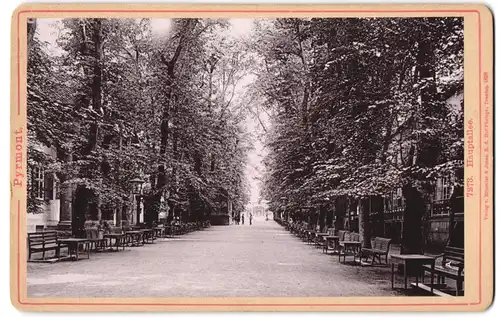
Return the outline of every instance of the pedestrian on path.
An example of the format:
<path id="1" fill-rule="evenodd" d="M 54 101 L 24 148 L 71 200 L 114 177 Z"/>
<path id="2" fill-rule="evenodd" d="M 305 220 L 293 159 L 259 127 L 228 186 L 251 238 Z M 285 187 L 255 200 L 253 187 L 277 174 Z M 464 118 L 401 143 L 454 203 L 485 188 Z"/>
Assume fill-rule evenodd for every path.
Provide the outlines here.
<path id="1" fill-rule="evenodd" d="M 252 225 L 253 214 L 251 212 L 249 215 L 249 219 L 250 223 L 248 224 Z"/>
<path id="2" fill-rule="evenodd" d="M 244 217 L 245 219 L 244 214 L 241 215 L 242 225 L 244 225 Z"/>

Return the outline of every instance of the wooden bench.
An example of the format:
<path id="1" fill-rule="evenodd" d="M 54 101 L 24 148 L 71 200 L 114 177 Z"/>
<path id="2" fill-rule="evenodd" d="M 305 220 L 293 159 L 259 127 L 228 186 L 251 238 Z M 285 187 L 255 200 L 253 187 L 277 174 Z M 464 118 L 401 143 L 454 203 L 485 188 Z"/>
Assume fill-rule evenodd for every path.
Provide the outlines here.
<path id="1" fill-rule="evenodd" d="M 358 255 L 361 245 L 361 236 L 357 233 L 350 232 L 346 232 L 344 235 L 344 239 L 341 241 L 339 241 L 339 263 L 341 260 L 342 255 L 344 259 L 343 263 L 344 261 L 344 264 L 346 260 L 346 256 L 354 256 L 354 258 Z"/>
<path id="2" fill-rule="evenodd" d="M 388 256 L 390 248 L 391 239 L 379 237 L 375 237 L 371 242 L 371 248 L 361 248 L 361 252 L 359 254 L 359 258 L 361 263 L 362 258 L 366 258 L 368 260 L 371 255 L 372 260 L 371 262 L 372 266 L 377 258 L 380 265 L 382 264 L 381 257 L 384 257 L 385 263 L 387 266 L 388 262 Z"/>
<path id="3" fill-rule="evenodd" d="M 424 265 L 423 268 L 424 272 L 431 272 L 431 283 L 433 283 L 433 279 L 434 275 L 437 275 L 437 282 L 445 285 L 445 278 L 450 278 L 456 282 L 456 288 L 455 292 L 457 297 L 462 293 L 463 289 L 464 277 L 464 249 L 449 246 L 445 246 L 443 253 L 437 256 L 436 259 L 442 257 L 441 265 L 435 265 L 434 271 L 430 265 Z"/>
<path id="4" fill-rule="evenodd" d="M 31 261 L 31 255 L 35 253 L 42 253 L 42 258 L 45 262 L 46 258 L 46 252 L 49 251 L 55 250 L 57 259 L 60 257 L 60 247 L 68 247 L 65 245 L 58 245 L 58 235 L 57 231 L 45 231 L 43 232 L 28 233 L 28 261 Z"/>

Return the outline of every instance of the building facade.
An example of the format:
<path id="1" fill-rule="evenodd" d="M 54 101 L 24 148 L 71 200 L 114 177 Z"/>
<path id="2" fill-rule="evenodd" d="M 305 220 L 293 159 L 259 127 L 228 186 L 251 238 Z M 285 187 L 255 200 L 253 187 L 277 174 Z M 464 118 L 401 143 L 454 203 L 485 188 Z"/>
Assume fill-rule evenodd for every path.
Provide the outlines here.
<path id="1" fill-rule="evenodd" d="M 439 248 L 450 243 L 459 246 L 463 247 L 464 229 L 463 187 L 458 186 L 454 186 L 454 177 L 443 177 L 437 179 L 434 192 L 424 214 L 423 225 L 423 233 L 426 245 L 431 248 L 435 247 Z M 404 218 L 403 213 L 405 206 L 404 198 L 402 194 L 402 190 L 399 188 L 392 192 L 389 196 L 384 199 L 383 222 L 383 236 L 391 239 L 396 244 L 401 242 Z M 370 218 L 373 228 L 380 227 L 380 216 L 376 213 L 371 213 Z"/>
<path id="2" fill-rule="evenodd" d="M 41 207 L 40 213 L 27 213 L 27 232 L 34 232 L 49 227 L 55 227 L 59 223 L 60 215 L 59 184 L 55 173 L 47 172 L 45 167 L 41 164 L 34 168 L 30 176 L 30 180 L 28 184 L 31 188 L 31 190 Z M 57 155 L 55 148 L 50 148 L 40 145 L 37 150 L 55 159 Z"/>

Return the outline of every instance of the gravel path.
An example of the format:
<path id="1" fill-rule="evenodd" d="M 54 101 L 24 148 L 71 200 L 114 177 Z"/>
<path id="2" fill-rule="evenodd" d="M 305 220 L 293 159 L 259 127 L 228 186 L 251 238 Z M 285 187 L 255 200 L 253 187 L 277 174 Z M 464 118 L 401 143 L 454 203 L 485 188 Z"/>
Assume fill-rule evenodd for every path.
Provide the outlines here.
<path id="1" fill-rule="evenodd" d="M 246 225 L 215 226 L 205 230 L 191 233 L 175 239 L 165 239 L 142 247 L 128 248 L 124 252 L 91 254 L 91 259 L 74 262 L 63 262 L 52 264 L 28 263 L 28 296 L 33 297 L 239 297 L 321 297 L 350 296 L 388 296 L 401 295 L 390 289 L 390 268 L 355 267 L 349 264 L 340 264 L 337 257 L 323 254 L 321 250 L 306 244 L 283 229 L 273 221 L 258 217 L 252 226 Z"/>

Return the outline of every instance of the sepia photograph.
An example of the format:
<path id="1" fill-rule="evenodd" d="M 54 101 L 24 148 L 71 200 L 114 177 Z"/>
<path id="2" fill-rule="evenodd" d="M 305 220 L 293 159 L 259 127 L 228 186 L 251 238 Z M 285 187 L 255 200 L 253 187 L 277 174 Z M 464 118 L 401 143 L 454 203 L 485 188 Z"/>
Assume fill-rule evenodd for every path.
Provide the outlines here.
<path id="1" fill-rule="evenodd" d="M 395 18 L 160 19 L 140 18 L 93 18 L 29 19 L 27 27 L 28 58 L 27 69 L 27 284 L 29 297 L 329 297 L 352 296 L 464 296 L 464 21 L 461 17 Z"/>
<path id="2" fill-rule="evenodd" d="M 482 5 L 282 5 L 75 5 L 25 4 L 12 13 L 10 135 L 10 290 L 13 307 L 28 311 L 173 311 L 177 312 L 240 311 L 484 311 L 493 303 L 493 132 L 492 14 Z"/>

